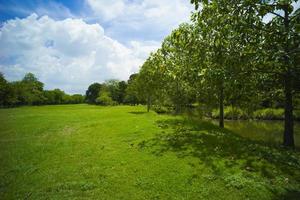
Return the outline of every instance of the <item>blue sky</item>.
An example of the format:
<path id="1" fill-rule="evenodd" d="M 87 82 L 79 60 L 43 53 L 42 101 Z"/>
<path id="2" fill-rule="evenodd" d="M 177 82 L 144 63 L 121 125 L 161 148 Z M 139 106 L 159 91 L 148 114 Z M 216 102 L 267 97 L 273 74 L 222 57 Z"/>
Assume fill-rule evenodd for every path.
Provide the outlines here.
<path id="1" fill-rule="evenodd" d="M 191 13 L 194 9 L 189 0 L 54 0 L 50 1 L 42 0 L 0 0 L 0 70 L 9 81 L 20 80 L 25 73 L 32 72 L 44 83 L 46 89 L 60 88 L 69 93 L 84 93 L 89 84 L 96 82 L 102 82 L 109 79 L 127 80 L 130 74 L 137 72 L 149 53 L 159 48 L 163 39 L 175 28 L 181 23 L 189 21 Z M 272 15 L 267 15 L 265 21 L 272 19 Z M 299 2 L 294 6 L 299 8 Z"/>
<path id="2" fill-rule="evenodd" d="M 0 21 L 1 25 L 0 36 L 0 70 L 9 81 L 21 79 L 27 71 L 36 74 L 39 79 L 44 82 L 46 89 L 60 88 L 70 93 L 84 93 L 89 84 L 96 82 L 102 82 L 108 79 L 114 78 L 126 80 L 131 73 L 137 72 L 139 68 L 151 51 L 155 51 L 160 45 L 162 40 L 175 28 L 182 22 L 188 22 L 193 8 L 188 0 L 56 0 L 52 1 L 40 0 L 0 0 Z"/>

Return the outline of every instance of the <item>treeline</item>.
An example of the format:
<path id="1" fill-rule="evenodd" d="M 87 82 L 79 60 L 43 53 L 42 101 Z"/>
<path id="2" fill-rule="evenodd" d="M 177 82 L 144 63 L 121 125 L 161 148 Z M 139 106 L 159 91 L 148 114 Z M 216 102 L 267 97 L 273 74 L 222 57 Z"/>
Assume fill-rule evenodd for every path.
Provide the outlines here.
<path id="1" fill-rule="evenodd" d="M 103 83 L 94 83 L 89 86 L 87 91 L 86 92 L 86 102 L 91 104 L 104 105 L 104 106 L 115 105 L 125 104 L 136 105 L 140 103 L 144 103 L 143 99 L 138 99 L 137 94 L 132 89 L 132 87 L 127 87 L 132 85 L 132 83 L 136 76 L 134 73 L 133 75 L 131 75 L 128 81 L 124 81 L 114 80 L 114 79 L 106 81 Z"/>
<path id="2" fill-rule="evenodd" d="M 285 131 L 283 144 L 287 146 L 294 146 L 293 125 L 293 112 L 299 105 L 300 77 L 300 9 L 294 10 L 292 3 L 296 1 L 284 1 L 276 0 L 271 2 L 251 0 L 247 1 L 239 0 L 212 0 L 208 1 L 192 0 L 196 8 L 196 12 L 192 16 L 192 22 L 188 24 L 183 24 L 164 39 L 161 48 L 150 55 L 141 68 L 133 83 L 129 86 L 135 91 L 139 98 L 147 102 L 148 111 L 153 104 L 155 108 L 168 107 L 173 107 L 178 114 L 183 108 L 196 105 L 206 113 L 212 113 L 213 109 L 218 108 L 219 125 L 224 128 L 224 107 L 228 106 L 241 109 L 250 115 L 256 110 L 264 108 L 284 108 Z M 265 22 L 265 15 L 275 16 L 269 22 Z"/>
<path id="3" fill-rule="evenodd" d="M 44 84 L 37 79 L 33 73 L 27 73 L 22 80 L 10 82 L 5 79 L 4 75 L 0 71 L 0 107 L 11 107 L 25 105 L 44 105 L 67 104 L 76 104 L 85 103 L 101 105 L 107 106 L 112 105 L 118 105 L 123 104 L 136 105 L 141 103 L 145 103 L 143 100 L 138 98 L 136 91 L 132 89 L 132 84 L 137 75 L 135 74 L 131 75 L 128 81 L 121 81 L 114 79 L 105 81 L 104 83 L 94 83 L 89 86 L 87 90 L 85 95 L 78 94 L 70 95 L 59 89 L 49 90 L 44 90 Z"/>
<path id="4" fill-rule="evenodd" d="M 0 73 L 0 107 L 9 107 L 23 105 L 34 105 L 67 104 L 77 104 L 85 102 L 85 98 L 83 95 L 79 94 L 70 95 L 59 89 L 49 90 L 44 90 L 44 84 L 37 79 L 33 73 L 27 73 L 22 80 L 18 81 L 10 82 L 7 81 L 2 73 Z"/>

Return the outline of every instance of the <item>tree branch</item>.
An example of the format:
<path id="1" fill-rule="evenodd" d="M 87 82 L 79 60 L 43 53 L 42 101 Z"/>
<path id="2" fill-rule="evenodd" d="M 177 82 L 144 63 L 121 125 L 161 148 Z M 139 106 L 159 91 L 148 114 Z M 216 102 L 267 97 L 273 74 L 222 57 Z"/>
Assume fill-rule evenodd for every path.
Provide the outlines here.
<path id="1" fill-rule="evenodd" d="M 284 19 L 284 17 L 277 13 L 270 11 L 270 13 L 279 17 L 282 19 Z"/>

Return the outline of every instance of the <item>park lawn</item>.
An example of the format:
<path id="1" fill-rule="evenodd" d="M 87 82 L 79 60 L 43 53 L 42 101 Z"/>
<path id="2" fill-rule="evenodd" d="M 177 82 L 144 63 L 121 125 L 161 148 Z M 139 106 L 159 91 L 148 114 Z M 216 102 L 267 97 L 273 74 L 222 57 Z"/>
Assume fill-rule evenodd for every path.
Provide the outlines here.
<path id="1" fill-rule="evenodd" d="M 230 200 L 239 199 L 300 199 L 300 153 L 244 139 L 227 130 L 221 130 L 217 127 L 207 122 L 195 121 L 178 116 L 158 115 L 153 112 L 146 113 L 143 106 L 127 106 L 105 107 L 86 105 L 61 105 L 55 106 L 24 107 L 0 110 L 0 199 L 118 199 L 122 200 L 147 199 L 226 199 Z"/>

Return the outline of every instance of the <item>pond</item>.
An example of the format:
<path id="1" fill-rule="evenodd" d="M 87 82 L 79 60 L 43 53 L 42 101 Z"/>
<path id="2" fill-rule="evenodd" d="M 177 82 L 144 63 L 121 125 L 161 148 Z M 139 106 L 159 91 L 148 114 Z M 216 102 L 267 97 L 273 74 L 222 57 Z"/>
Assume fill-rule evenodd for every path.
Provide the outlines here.
<path id="1" fill-rule="evenodd" d="M 269 143 L 274 143 L 281 144 L 283 140 L 284 121 L 264 121 L 250 120 L 252 121 L 244 120 L 246 121 L 241 120 L 237 121 L 231 120 L 226 120 L 225 123 L 225 128 L 226 128 L 244 137 L 246 137 L 255 140 L 261 140 L 265 141 Z M 295 145 L 300 148 L 300 123 L 298 120 L 294 125 L 294 133 Z M 218 124 L 218 121 L 214 121 L 215 124 Z"/>

